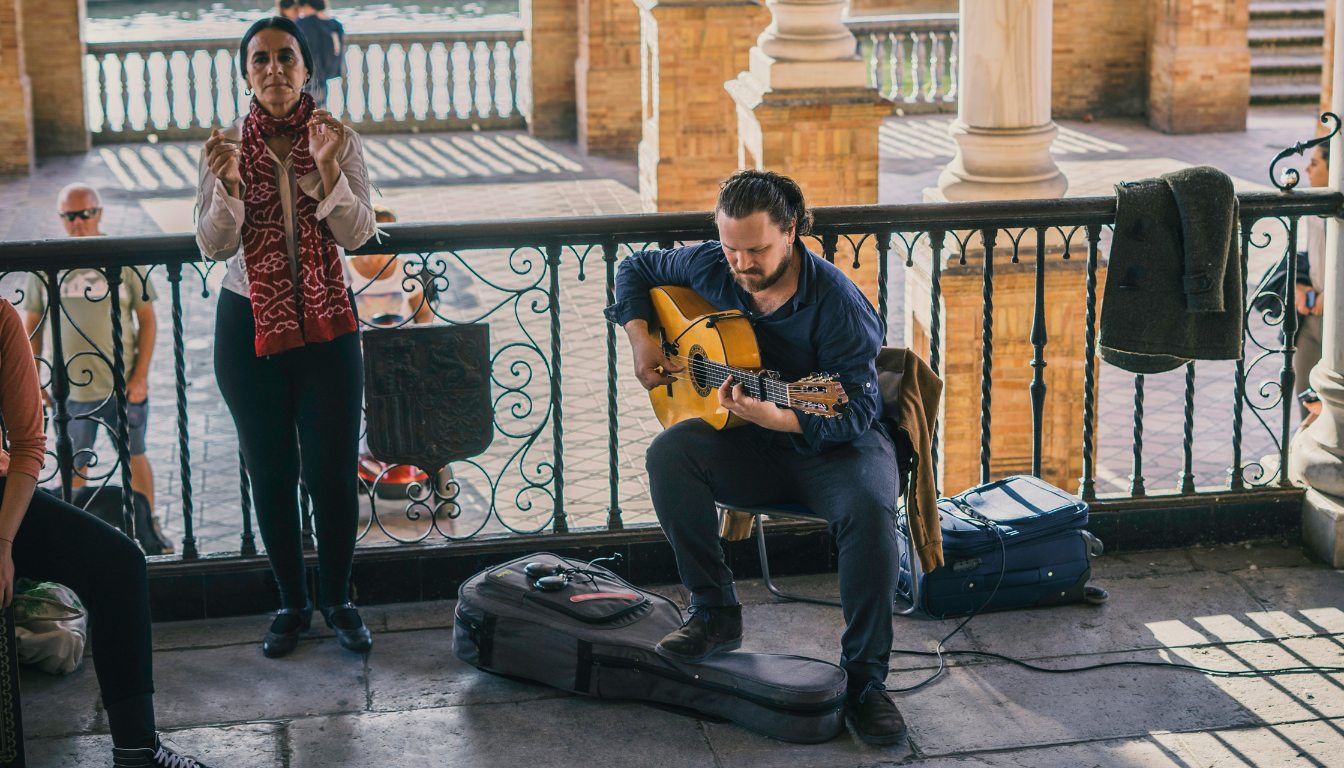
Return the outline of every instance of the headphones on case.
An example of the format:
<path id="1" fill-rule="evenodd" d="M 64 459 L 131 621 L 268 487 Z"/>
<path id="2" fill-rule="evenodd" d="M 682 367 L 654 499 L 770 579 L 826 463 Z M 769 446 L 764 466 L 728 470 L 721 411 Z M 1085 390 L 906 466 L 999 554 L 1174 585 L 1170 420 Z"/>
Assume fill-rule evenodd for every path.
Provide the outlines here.
<path id="1" fill-rule="evenodd" d="M 576 575 L 586 576 L 591 583 L 594 576 L 606 576 L 602 573 L 556 563 L 530 562 L 524 568 L 525 574 L 533 580 L 533 586 L 540 590 L 550 592 L 558 591 L 569 585 Z M 596 559 L 588 563 L 589 567 L 598 563 L 607 562 L 617 566 L 623 559 L 622 554 L 618 552 L 609 557 Z"/>

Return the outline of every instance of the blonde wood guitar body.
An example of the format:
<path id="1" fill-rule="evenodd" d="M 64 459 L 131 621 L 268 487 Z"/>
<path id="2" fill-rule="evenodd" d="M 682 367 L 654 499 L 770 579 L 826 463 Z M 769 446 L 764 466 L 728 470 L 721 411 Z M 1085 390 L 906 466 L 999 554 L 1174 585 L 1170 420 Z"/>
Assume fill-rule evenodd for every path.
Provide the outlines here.
<path id="1" fill-rule="evenodd" d="M 742 385 L 745 394 L 786 407 L 828 417 L 840 416 L 847 402 L 843 389 L 833 377 L 813 376 L 792 384 L 780 381 L 777 374 L 762 370 L 759 348 L 750 320 L 738 311 L 719 311 L 692 289 L 673 286 L 661 286 L 650 291 L 655 318 L 648 326 L 652 339 L 661 345 L 670 360 L 685 369 L 674 374 L 674 383 L 651 390 L 650 396 L 656 415 L 665 428 L 693 418 L 700 418 L 718 430 L 748 423 L 719 405 L 717 389 L 729 376 Z"/>
<path id="2" fill-rule="evenodd" d="M 650 291 L 656 320 L 648 326 L 653 340 L 660 343 L 680 338 L 676 343 L 679 357 L 673 362 L 686 368 L 672 385 L 651 389 L 650 396 L 655 413 L 665 428 L 693 418 L 701 418 L 718 430 L 747 423 L 718 405 L 717 386 L 709 388 L 710 381 L 696 375 L 695 366 L 690 361 L 707 359 L 757 374 L 761 369 L 759 348 L 749 320 L 739 313 L 715 319 L 712 325 L 701 318 L 712 315 L 723 315 L 692 289 L 674 286 L 661 286 Z"/>

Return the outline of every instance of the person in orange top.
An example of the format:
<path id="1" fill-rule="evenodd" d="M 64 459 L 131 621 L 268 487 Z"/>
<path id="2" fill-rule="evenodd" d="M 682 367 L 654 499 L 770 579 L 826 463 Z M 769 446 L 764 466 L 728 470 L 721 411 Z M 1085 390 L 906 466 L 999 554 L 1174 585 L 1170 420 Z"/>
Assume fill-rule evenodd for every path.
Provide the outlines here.
<path id="1" fill-rule="evenodd" d="M 151 618 L 145 557 L 135 542 L 114 527 L 36 487 L 44 462 L 46 444 L 37 370 L 22 319 L 10 303 L 0 299 L 0 411 L 10 451 L 0 450 L 0 605 L 11 605 L 16 577 L 62 583 L 77 592 L 87 611 L 91 633 L 98 650 L 94 663 L 113 743 L 113 765 L 117 768 L 146 768 L 157 766 L 180 768 L 208 768 L 198 761 L 163 743 L 156 732 L 153 700 Z"/>

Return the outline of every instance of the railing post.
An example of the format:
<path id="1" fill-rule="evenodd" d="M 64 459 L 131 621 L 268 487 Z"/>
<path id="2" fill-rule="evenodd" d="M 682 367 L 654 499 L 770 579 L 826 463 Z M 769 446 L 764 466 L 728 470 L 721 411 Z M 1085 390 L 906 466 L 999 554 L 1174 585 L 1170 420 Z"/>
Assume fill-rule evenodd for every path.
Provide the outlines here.
<path id="1" fill-rule="evenodd" d="M 119 423 L 116 432 L 117 453 L 121 468 L 123 512 L 125 531 L 132 539 L 136 538 L 132 481 L 130 462 L 128 400 L 126 384 L 120 297 L 123 267 L 111 267 L 104 270 L 108 285 L 108 299 L 110 307 L 113 361 L 112 369 L 114 393 Z"/>
<path id="2" fill-rule="evenodd" d="M 619 530 L 623 528 L 622 512 L 619 506 L 619 438 L 617 380 L 617 341 L 615 324 L 605 323 L 606 328 L 607 382 L 608 438 L 610 499 L 607 524 L 608 530 Z M 618 244 L 613 238 L 602 243 L 605 272 L 606 306 L 615 304 L 614 283 Z"/>
<path id="3" fill-rule="evenodd" d="M 935 375 L 940 375 L 941 354 L 942 294 L 941 290 L 942 256 L 946 232 L 942 230 L 932 230 L 928 233 L 930 240 L 931 259 L 930 270 L 930 334 L 929 365 Z M 935 485 L 940 491 L 942 487 L 939 469 L 939 434 L 938 423 L 933 426 L 930 451 L 935 475 Z"/>
<path id="4" fill-rule="evenodd" d="M 984 249 L 982 299 L 983 308 L 982 323 L 981 416 L 981 433 L 980 480 L 982 484 L 990 481 L 992 408 L 993 331 L 994 263 L 994 250 L 997 238 L 997 229 L 989 228 L 982 231 L 982 241 Z"/>
<path id="5" fill-rule="evenodd" d="M 1246 397 L 1245 383 L 1247 374 L 1245 360 L 1246 346 L 1244 337 L 1242 343 L 1242 356 L 1236 361 L 1234 376 L 1234 393 L 1232 434 L 1232 461 L 1229 470 L 1229 489 L 1235 493 L 1245 490 L 1245 480 L 1243 476 L 1243 465 L 1242 452 L 1244 412 Z M 1249 258 L 1250 242 L 1254 220 L 1246 218 L 1240 221 L 1242 275 L 1246 274 Z M 1249 299 L 1245 311 L 1249 315 L 1250 305 Z"/>
<path id="6" fill-rule="evenodd" d="M 1195 378 L 1195 365 L 1192 360 L 1185 365 L 1184 407 L 1183 424 L 1183 463 L 1181 493 L 1190 495 L 1196 491 L 1193 472 L 1193 447 L 1194 437 L 1193 433 L 1194 413 Z"/>
<path id="7" fill-rule="evenodd" d="M 1097 275 L 1099 259 L 1099 242 L 1102 225 L 1091 224 L 1087 226 L 1088 249 L 1086 287 L 1086 315 L 1084 375 L 1083 473 L 1080 482 L 1080 494 L 1085 501 L 1095 500 L 1095 458 L 1094 437 L 1096 417 L 1096 399 Z"/>
<path id="8" fill-rule="evenodd" d="M 240 448 L 238 455 L 240 486 L 240 507 L 242 515 L 242 527 L 240 546 L 240 555 L 245 556 L 257 555 L 257 550 L 252 528 L 252 515 L 253 509 L 249 474 L 245 458 Z"/>
<path id="9" fill-rule="evenodd" d="M 554 515 L 553 532 L 558 533 L 568 533 L 568 526 L 564 503 L 563 422 L 561 376 L 561 334 L 559 307 L 559 269 L 564 246 L 558 245 L 548 245 L 546 250 L 549 275 L 549 308 L 551 340 L 551 409 L 554 449 Z"/>
<path id="10" fill-rule="evenodd" d="M 1145 496 L 1146 492 L 1142 468 L 1143 462 L 1143 448 L 1144 392 L 1145 378 L 1143 374 L 1136 374 L 1134 378 L 1133 423 L 1133 473 L 1131 477 L 1131 496 L 1137 498 Z"/>
<path id="11" fill-rule="evenodd" d="M 179 464 L 179 480 L 181 489 L 184 530 L 182 560 L 191 560 L 199 557 L 193 530 L 193 492 L 191 472 L 185 368 L 181 292 L 182 262 L 171 262 L 166 265 L 167 277 L 171 287 L 172 315 L 172 334 L 176 398 Z"/>
<path id="12" fill-rule="evenodd" d="M 1285 255 L 1287 270 L 1283 301 L 1286 309 L 1283 315 L 1283 366 L 1280 372 L 1281 420 L 1280 428 L 1278 486 L 1290 489 L 1293 485 L 1288 475 L 1289 445 L 1292 439 L 1292 414 L 1297 405 L 1294 395 L 1295 383 L 1295 370 L 1293 364 L 1298 326 L 1295 298 L 1295 289 L 1297 277 L 1297 238 L 1299 218 L 1293 217 L 1289 220 L 1287 249 Z"/>
<path id="13" fill-rule="evenodd" d="M 53 418 L 56 436 L 56 453 L 60 478 L 62 500 L 69 503 L 72 497 L 73 469 L 73 445 L 69 433 L 69 424 L 72 419 L 67 407 L 70 391 L 67 365 L 65 360 L 62 337 L 62 302 L 60 294 L 61 275 L 56 271 L 45 272 L 47 293 L 47 312 L 52 336 L 51 384 L 54 414 Z"/>
<path id="14" fill-rule="evenodd" d="M 1041 471 L 1044 424 L 1043 420 L 1046 390 L 1044 371 L 1047 365 L 1044 359 L 1044 349 L 1048 341 L 1045 314 L 1045 252 L 1047 227 L 1037 227 L 1036 232 L 1035 289 L 1034 316 L 1030 339 L 1033 346 L 1033 358 L 1031 363 L 1033 378 L 1030 388 L 1032 408 L 1032 475 L 1039 478 Z"/>
<path id="15" fill-rule="evenodd" d="M 883 339 L 885 344 L 889 325 L 889 296 L 888 280 L 889 276 L 889 256 L 892 234 L 891 230 L 880 230 L 875 235 L 878 263 L 878 312 L 881 322 Z"/>

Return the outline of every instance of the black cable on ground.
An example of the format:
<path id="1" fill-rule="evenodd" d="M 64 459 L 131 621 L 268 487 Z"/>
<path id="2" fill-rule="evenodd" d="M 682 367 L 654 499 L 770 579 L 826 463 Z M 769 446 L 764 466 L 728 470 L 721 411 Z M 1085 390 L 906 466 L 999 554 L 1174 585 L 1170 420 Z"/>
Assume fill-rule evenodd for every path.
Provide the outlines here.
<path id="1" fill-rule="evenodd" d="M 1001 654 L 983 651 L 963 650 L 943 650 L 944 644 L 959 632 L 991 603 L 999 588 L 1006 572 L 1006 549 L 1000 529 L 991 519 L 975 515 L 985 522 L 996 534 L 1000 548 L 1001 560 L 1000 574 L 994 588 L 987 599 L 946 636 L 940 640 L 934 651 L 918 651 L 893 648 L 891 652 L 902 655 L 936 657 L 938 661 L 938 668 L 927 678 L 911 686 L 886 689 L 890 692 L 909 692 L 922 688 L 937 679 L 946 669 L 944 655 L 958 655 L 977 656 L 998 659 L 1033 671 L 1055 674 L 1067 674 L 1107 668 L 1132 666 L 1161 667 L 1194 671 L 1217 677 L 1258 677 L 1282 674 L 1321 674 L 1344 673 L 1344 667 L 1292 667 L 1269 670 L 1216 670 L 1195 665 L 1170 662 L 1135 661 L 1106 662 L 1079 667 L 1060 669 L 1042 667 Z"/>

